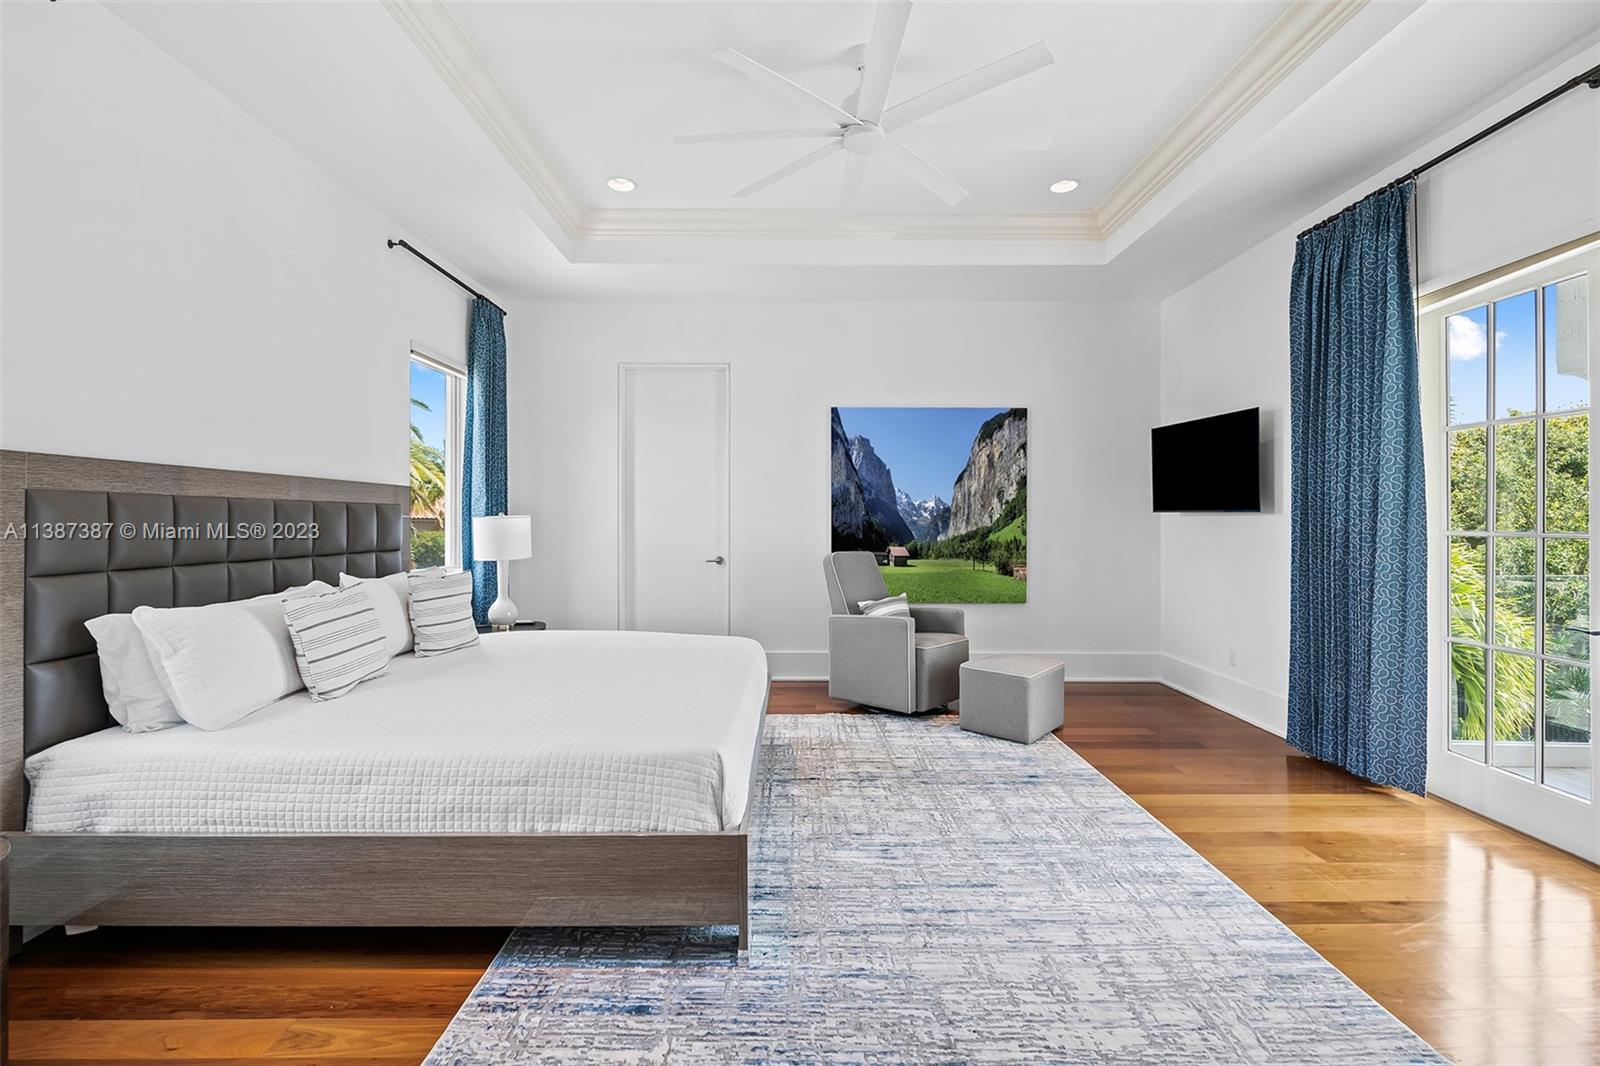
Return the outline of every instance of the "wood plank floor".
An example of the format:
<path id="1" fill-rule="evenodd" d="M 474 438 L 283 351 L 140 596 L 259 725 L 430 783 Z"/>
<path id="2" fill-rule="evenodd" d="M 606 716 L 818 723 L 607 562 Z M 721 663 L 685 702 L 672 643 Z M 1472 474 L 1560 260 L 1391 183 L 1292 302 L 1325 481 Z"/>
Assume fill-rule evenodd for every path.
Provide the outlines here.
<path id="1" fill-rule="evenodd" d="M 1439 801 L 1421 800 L 1369 786 L 1296 754 L 1283 741 L 1159 685 L 1069 685 L 1063 739 L 1425 1038 L 1463 1064 L 1600 1063 L 1600 870 Z M 118 1066 L 161 1060 L 234 1066 L 247 1063 L 408 1066 L 422 1057 L 487 966 L 505 930 L 286 931 L 280 930 L 103 930 L 69 939 L 58 932 L 30 945 L 13 967 L 12 1060 L 34 1064 L 93 1063 Z M 780 682 L 773 687 L 772 713 L 823 713 L 850 709 L 829 700 L 822 685 Z"/>

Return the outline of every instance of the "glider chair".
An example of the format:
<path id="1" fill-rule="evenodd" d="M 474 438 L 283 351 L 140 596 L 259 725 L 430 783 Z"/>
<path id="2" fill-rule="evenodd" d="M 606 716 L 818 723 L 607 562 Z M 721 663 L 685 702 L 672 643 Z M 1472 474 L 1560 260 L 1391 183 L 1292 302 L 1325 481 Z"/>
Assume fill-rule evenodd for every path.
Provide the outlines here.
<path id="1" fill-rule="evenodd" d="M 822 560 L 832 612 L 829 621 L 829 696 L 900 714 L 913 714 L 940 708 L 959 698 L 959 668 L 968 658 L 968 642 L 964 632 L 964 610 L 950 607 L 911 606 L 909 616 L 862 616 L 859 603 L 889 596 L 874 554 L 863 551 L 831 553 Z"/>

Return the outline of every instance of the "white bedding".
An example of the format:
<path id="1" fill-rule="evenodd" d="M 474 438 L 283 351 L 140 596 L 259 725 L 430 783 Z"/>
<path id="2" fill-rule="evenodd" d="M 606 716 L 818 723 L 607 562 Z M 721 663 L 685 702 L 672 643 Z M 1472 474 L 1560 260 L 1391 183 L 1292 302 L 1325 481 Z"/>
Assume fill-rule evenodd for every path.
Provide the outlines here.
<path id="1" fill-rule="evenodd" d="M 748 639 L 647 633 L 523 632 L 486 635 L 477 647 L 434 658 L 396 657 L 387 672 L 334 702 L 314 703 L 302 690 L 224 729 L 208 732 L 186 725 L 140 735 L 113 728 L 54 746 L 27 759 L 29 831 L 188 834 L 714 831 L 738 826 L 744 814 L 768 681 L 762 646 Z"/>

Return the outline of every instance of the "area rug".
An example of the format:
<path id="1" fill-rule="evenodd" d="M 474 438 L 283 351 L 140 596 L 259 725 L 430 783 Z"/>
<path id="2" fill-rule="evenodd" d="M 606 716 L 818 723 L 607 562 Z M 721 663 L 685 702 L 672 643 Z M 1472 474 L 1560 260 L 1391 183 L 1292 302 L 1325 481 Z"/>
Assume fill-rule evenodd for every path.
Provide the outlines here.
<path id="1" fill-rule="evenodd" d="M 1200 1063 L 1359 1064 L 1448 1062 L 1072 751 L 1051 738 L 1027 747 L 965 733 L 946 720 L 825 715 L 768 718 L 752 863 L 752 938 L 747 957 L 733 951 L 733 930 L 516 930 L 435 1047 L 429 1064 L 574 1063 L 1031 1063 Z"/>

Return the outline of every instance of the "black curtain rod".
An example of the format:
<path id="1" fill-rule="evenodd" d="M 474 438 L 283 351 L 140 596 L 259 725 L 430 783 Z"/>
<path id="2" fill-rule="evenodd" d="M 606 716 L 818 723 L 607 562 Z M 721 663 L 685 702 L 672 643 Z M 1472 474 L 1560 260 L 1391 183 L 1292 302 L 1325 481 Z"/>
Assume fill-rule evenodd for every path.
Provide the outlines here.
<path id="1" fill-rule="evenodd" d="M 1390 189 L 1406 181 L 1414 179 L 1576 88 L 1585 84 L 1592 89 L 1600 89 L 1600 64 L 1578 75 L 1481 131 L 1445 151 L 1325 219 L 1301 232 L 1297 237 L 1303 237 L 1329 224 L 1370 196 Z"/>
<path id="2" fill-rule="evenodd" d="M 442 275 L 470 294 L 475 298 L 484 300 L 501 311 L 505 315 L 504 309 L 490 300 L 425 254 L 420 251 L 403 239 L 397 240 L 390 239 L 386 241 L 388 249 L 402 248 L 421 260 Z"/>

